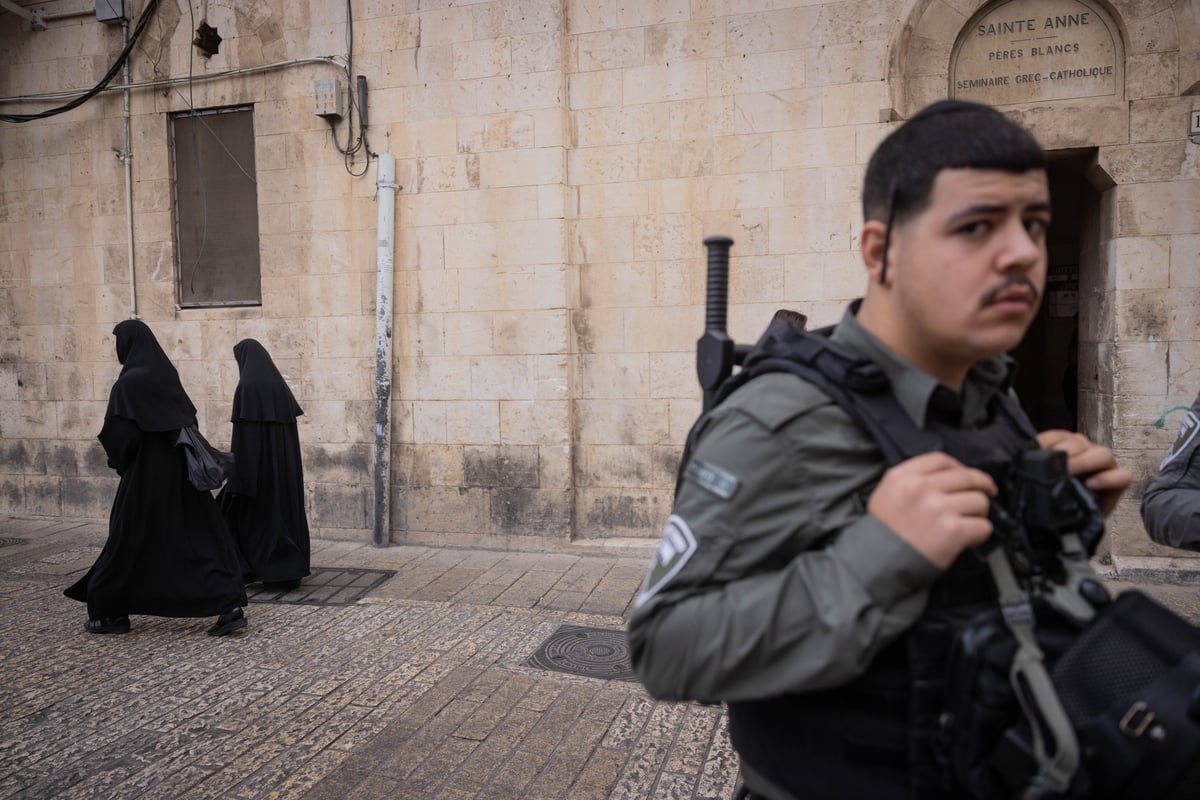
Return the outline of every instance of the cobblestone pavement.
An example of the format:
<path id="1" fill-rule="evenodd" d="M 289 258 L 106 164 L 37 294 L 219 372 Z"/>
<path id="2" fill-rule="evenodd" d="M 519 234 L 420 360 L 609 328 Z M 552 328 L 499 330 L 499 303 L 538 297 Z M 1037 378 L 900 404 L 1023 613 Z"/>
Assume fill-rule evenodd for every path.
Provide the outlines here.
<path id="1" fill-rule="evenodd" d="M 60 591 L 96 559 L 105 538 L 104 522 L 0 517 L 0 798 L 305 798 L 312 800 L 631 798 L 728 799 L 735 789 L 736 766 L 720 708 L 652 702 L 637 683 L 579 676 L 527 666 L 526 661 L 562 623 L 617 629 L 647 565 L 649 549 L 567 546 L 557 553 L 524 553 L 314 541 L 313 566 L 396 571 L 359 601 L 341 606 L 252 601 L 245 634 L 215 639 L 203 633 L 212 620 L 134 616 L 131 634 L 99 636 L 84 633 L 85 606 L 65 598 Z M 1200 586 L 1124 582 L 1115 588 L 1142 588 L 1196 621 L 1200 621 Z"/>
<path id="2" fill-rule="evenodd" d="M 84 633 L 85 608 L 60 592 L 97 557 L 106 535 L 104 522 L 0 517 L 0 798 L 307 798 L 314 800 L 385 798 L 523 798 L 730 798 L 737 772 L 720 708 L 652 702 L 637 683 L 579 676 L 526 666 L 525 661 L 562 623 L 617 629 L 648 563 L 649 551 L 578 547 L 540 554 L 314 541 L 313 566 L 396 570 L 396 574 L 356 603 L 336 606 L 252 601 L 246 633 L 217 639 L 204 635 L 211 620 L 134 616 L 131 634 L 98 636 Z"/>

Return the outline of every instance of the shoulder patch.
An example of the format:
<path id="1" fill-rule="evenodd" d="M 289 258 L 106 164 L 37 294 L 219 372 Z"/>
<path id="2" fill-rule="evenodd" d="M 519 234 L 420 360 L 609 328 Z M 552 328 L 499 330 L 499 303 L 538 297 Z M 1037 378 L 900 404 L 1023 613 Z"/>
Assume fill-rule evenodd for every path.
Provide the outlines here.
<path id="1" fill-rule="evenodd" d="M 740 484 L 739 479 L 729 472 L 721 468 L 696 458 L 691 458 L 685 470 L 685 477 L 721 499 L 730 500 L 736 492 Z"/>
<path id="2" fill-rule="evenodd" d="M 644 580 L 640 591 L 635 600 L 635 607 L 640 607 L 672 579 L 682 568 L 696 551 L 697 545 L 695 537 L 687 523 L 678 515 L 671 515 L 667 522 L 661 539 L 656 549 L 653 561 Z"/>
<path id="3" fill-rule="evenodd" d="M 1161 463 L 1159 469 L 1164 468 L 1191 444 L 1200 430 L 1200 421 L 1195 412 L 1190 410 L 1183 422 L 1174 442 Z"/>

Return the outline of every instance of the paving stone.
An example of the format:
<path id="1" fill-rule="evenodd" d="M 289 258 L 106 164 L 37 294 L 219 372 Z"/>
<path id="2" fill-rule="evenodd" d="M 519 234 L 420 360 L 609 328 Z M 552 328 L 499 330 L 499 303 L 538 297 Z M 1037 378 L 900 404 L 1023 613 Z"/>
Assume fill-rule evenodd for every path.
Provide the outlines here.
<path id="1" fill-rule="evenodd" d="M 701 772 L 708 757 L 710 744 L 723 710 L 692 705 L 688 705 L 681 723 L 673 727 L 678 731 L 676 742 L 664 767 L 666 772 L 693 775 L 697 775 Z"/>
<path id="2" fill-rule="evenodd" d="M 662 766 L 668 754 L 669 746 L 667 742 L 646 737 L 636 741 L 628 759 L 613 788 L 612 797 L 658 797 L 657 783 Z"/>
<path id="3" fill-rule="evenodd" d="M 610 725 L 602 745 L 606 747 L 623 750 L 632 748 L 645 728 L 646 722 L 655 709 L 655 702 L 645 695 L 635 694 L 629 697 Z"/>
<path id="4" fill-rule="evenodd" d="M 538 753 L 525 750 L 518 750 L 492 775 L 489 785 L 495 797 L 507 797 L 516 798 L 524 796 L 524 790 L 550 759 L 550 753 Z"/>
<path id="5" fill-rule="evenodd" d="M 594 750 L 581 771 L 572 791 L 572 798 L 592 796 L 607 798 L 629 758 L 630 753 L 600 747 Z"/>
<path id="6" fill-rule="evenodd" d="M 405 782 L 405 787 L 415 796 L 422 797 L 430 795 L 444 784 L 479 745 L 477 741 L 463 740 L 446 734 L 429 755 L 422 759 Z"/>
<path id="7" fill-rule="evenodd" d="M 417 797 L 486 800 L 628 796 L 657 797 L 658 783 L 671 792 L 686 775 L 715 792 L 732 785 L 721 781 L 732 762 L 720 709 L 685 712 L 651 701 L 639 685 L 537 670 L 524 662 L 563 623 L 618 629 L 642 574 L 611 555 L 475 551 L 406 546 L 379 549 L 354 543 L 314 541 L 314 565 L 331 568 L 399 570 L 396 576 L 346 607 L 254 602 L 246 634 L 219 640 L 203 635 L 210 620 L 134 617 L 130 635 L 98 637 L 82 632 L 85 608 L 61 595 L 62 588 L 90 565 L 105 540 L 105 523 L 0 518 L 0 537 L 25 538 L 28 543 L 0 548 L 0 651 L 5 673 L 0 693 L 0 798 L 247 798 L 331 800 Z"/>

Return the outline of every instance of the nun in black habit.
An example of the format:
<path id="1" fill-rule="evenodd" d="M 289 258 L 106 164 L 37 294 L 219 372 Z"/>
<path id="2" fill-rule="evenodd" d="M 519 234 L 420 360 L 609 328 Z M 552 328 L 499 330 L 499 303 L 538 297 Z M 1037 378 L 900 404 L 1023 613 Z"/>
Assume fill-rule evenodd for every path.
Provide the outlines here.
<path id="1" fill-rule="evenodd" d="M 247 582 L 261 581 L 266 585 L 286 589 L 295 588 L 310 571 L 310 539 L 305 507 L 302 463 L 296 418 L 303 412 L 266 349 L 255 339 L 243 339 L 233 349 L 241 377 L 233 398 L 231 447 L 234 457 L 234 474 L 218 496 L 219 505 L 241 553 Z"/>
<path id="2" fill-rule="evenodd" d="M 207 633 L 224 636 L 247 626 L 242 608 L 247 602 L 236 549 L 211 492 L 195 489 L 188 480 L 185 454 L 176 442 L 180 428 L 196 424 L 195 408 L 184 390 L 176 370 L 145 323 L 130 319 L 115 326 L 116 355 L 123 368 L 111 390 L 104 424 L 98 436 L 110 465 L 121 477 L 110 513 L 109 536 L 98 559 L 83 577 L 63 592 L 67 597 L 87 603 L 89 619 L 84 628 L 91 633 L 127 633 L 130 628 L 129 614 L 175 617 L 219 616 Z"/>

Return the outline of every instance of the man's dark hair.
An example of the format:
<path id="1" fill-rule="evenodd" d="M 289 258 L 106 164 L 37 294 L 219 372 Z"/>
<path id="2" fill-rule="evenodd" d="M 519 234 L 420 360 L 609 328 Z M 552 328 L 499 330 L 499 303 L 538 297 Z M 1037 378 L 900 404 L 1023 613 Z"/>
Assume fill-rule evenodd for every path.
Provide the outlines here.
<path id="1" fill-rule="evenodd" d="M 863 191 L 864 219 L 886 221 L 889 226 L 901 223 L 928 207 L 934 181 L 941 170 L 951 168 L 995 169 L 1015 173 L 1046 168 L 1043 150 L 1028 131 L 990 106 L 965 101 L 943 100 L 927 106 L 886 137 L 873 154 L 867 166 Z"/>

